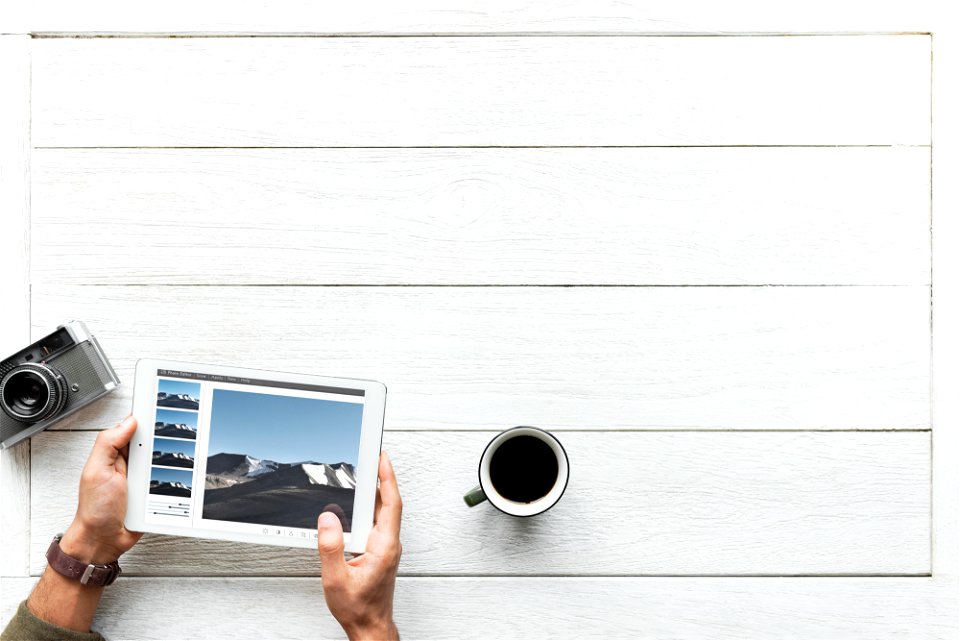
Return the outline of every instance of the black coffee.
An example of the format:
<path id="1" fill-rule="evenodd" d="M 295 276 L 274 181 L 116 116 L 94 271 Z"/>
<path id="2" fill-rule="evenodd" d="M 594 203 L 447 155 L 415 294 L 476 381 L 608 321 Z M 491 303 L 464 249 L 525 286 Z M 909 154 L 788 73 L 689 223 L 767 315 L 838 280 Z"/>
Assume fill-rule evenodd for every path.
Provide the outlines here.
<path id="1" fill-rule="evenodd" d="M 493 454 L 490 463 L 490 476 L 492 484 L 498 493 L 505 498 L 517 502 L 530 503 L 547 495 L 556 483 L 559 470 L 557 458 L 550 446 L 538 438 L 527 435 L 520 435 L 504 441 Z"/>

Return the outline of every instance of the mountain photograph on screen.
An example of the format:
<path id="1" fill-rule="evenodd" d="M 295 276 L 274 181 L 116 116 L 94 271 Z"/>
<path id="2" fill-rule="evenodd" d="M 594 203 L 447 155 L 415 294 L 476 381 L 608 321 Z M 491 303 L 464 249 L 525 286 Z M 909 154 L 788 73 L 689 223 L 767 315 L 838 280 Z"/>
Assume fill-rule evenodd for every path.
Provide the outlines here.
<path id="1" fill-rule="evenodd" d="M 186 468 L 194 468 L 194 463 L 195 443 L 188 441 L 163 438 L 154 438 L 152 464 L 156 466 L 162 466 Z"/>
<path id="2" fill-rule="evenodd" d="M 197 434 L 197 413 L 189 411 L 169 410 L 157 408 L 154 435 L 162 437 L 196 440 Z"/>
<path id="3" fill-rule="evenodd" d="M 186 381 L 158 379 L 157 406 L 163 408 L 173 408 L 193 410 L 199 410 L 200 384 Z"/>
<path id="4" fill-rule="evenodd" d="M 213 393 L 208 453 L 206 464 L 203 506 L 203 519 L 314 529 L 320 512 L 331 511 L 339 516 L 346 532 L 350 531 L 356 483 L 355 476 L 362 421 L 362 404 L 240 391 L 216 389 Z"/>
<path id="5" fill-rule="evenodd" d="M 149 491 L 150 494 L 187 498 L 191 497 L 192 489 L 192 471 L 168 469 L 170 468 L 153 467 L 151 470 L 151 477 Z"/>

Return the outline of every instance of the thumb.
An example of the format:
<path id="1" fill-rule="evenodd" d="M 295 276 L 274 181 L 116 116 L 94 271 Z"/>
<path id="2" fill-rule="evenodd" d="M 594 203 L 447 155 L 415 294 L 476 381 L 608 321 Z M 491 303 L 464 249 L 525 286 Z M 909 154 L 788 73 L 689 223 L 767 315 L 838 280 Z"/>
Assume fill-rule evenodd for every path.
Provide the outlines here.
<path id="1" fill-rule="evenodd" d="M 347 572 L 347 567 L 344 555 L 344 549 L 343 530 L 339 518 L 331 512 L 323 512 L 318 519 L 318 547 L 321 563 L 321 572 L 325 583 L 329 581 L 339 582 L 345 579 Z"/>
<path id="2" fill-rule="evenodd" d="M 128 416 L 117 426 L 99 433 L 90 456 L 91 462 L 111 466 L 115 464 L 121 451 L 130 441 L 136 429 L 137 421 L 133 416 Z"/>

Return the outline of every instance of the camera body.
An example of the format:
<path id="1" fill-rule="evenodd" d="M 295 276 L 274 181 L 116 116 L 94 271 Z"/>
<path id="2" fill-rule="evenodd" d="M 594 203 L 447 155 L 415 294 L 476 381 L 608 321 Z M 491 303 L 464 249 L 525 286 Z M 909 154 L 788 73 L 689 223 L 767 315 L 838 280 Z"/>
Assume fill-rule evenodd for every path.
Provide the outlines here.
<path id="1" fill-rule="evenodd" d="M 98 343 L 82 322 L 71 321 L 35 343 L 0 362 L 0 449 L 5 449 L 45 429 L 56 421 L 69 415 L 115 389 L 120 382 Z"/>

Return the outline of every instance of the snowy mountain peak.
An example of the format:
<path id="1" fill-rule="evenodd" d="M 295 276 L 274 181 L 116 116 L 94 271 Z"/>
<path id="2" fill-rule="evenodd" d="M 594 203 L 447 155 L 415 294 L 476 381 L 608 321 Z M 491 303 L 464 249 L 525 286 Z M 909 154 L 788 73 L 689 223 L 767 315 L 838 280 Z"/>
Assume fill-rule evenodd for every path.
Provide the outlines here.
<path id="1" fill-rule="evenodd" d="M 245 461 L 247 469 L 243 476 L 254 477 L 275 471 L 281 466 L 279 464 L 273 461 L 264 459 L 258 459 L 246 454 Z"/>
<path id="2" fill-rule="evenodd" d="M 356 485 L 354 470 L 353 466 L 345 463 L 339 463 L 335 464 L 302 464 L 301 466 L 309 478 L 311 484 L 345 488 L 351 489 L 355 489 Z"/>
<path id="3" fill-rule="evenodd" d="M 309 461 L 297 463 L 281 463 L 244 454 L 219 453 L 207 458 L 206 484 L 208 488 L 222 488 L 254 483 L 259 487 L 263 484 L 291 485 L 300 487 L 321 486 L 349 489 L 355 489 L 356 483 L 354 466 L 344 462 L 326 464 Z"/>

